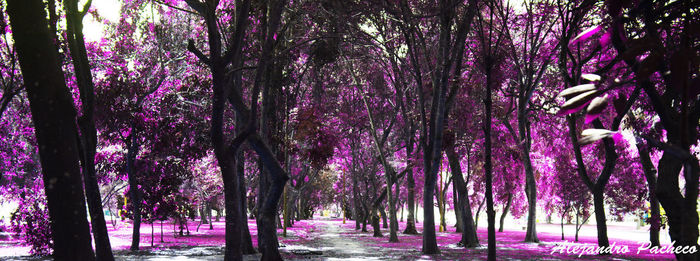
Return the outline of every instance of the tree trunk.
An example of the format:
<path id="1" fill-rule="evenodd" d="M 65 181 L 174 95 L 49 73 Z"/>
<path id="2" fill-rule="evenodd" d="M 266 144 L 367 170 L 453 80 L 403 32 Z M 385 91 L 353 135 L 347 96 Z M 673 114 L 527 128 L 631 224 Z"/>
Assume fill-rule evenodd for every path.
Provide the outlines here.
<path id="1" fill-rule="evenodd" d="M 607 234 L 606 218 L 604 210 L 604 194 L 602 190 L 598 189 L 593 191 L 594 205 L 594 209 L 595 213 L 596 223 L 598 238 L 598 246 L 609 246 L 609 242 Z"/>
<path id="2" fill-rule="evenodd" d="M 382 224 L 382 228 L 388 228 L 387 215 L 386 211 L 384 210 L 383 206 L 380 206 L 379 211 L 379 213 L 381 218 Z"/>
<path id="3" fill-rule="evenodd" d="M 358 187 L 356 175 L 354 171 L 353 170 L 352 174 L 353 189 L 354 211 L 355 211 L 354 215 L 353 215 L 355 219 L 355 229 L 358 230 L 361 228 L 361 216 L 364 216 L 360 214 L 362 212 L 360 203 L 359 202 Z M 353 157 L 353 161 L 354 163 L 354 159 Z"/>
<path id="4" fill-rule="evenodd" d="M 374 123 L 373 114 L 367 100 L 367 98 L 362 90 L 359 90 L 363 93 L 362 98 L 364 104 L 369 118 L 370 128 L 370 133 L 373 140 L 376 153 L 384 169 L 384 173 L 386 184 L 387 203 L 388 205 L 390 218 L 391 222 L 389 242 L 398 242 L 397 230 L 398 226 L 393 225 L 397 223 L 396 214 L 396 208 L 394 198 L 392 191 L 393 183 L 392 179 L 396 179 L 396 170 L 390 165 L 385 157 L 383 148 L 383 143 L 385 140 L 380 141 L 377 134 L 377 129 Z M 384 208 L 380 208 L 380 212 L 382 215 L 384 229 L 388 227 L 386 213 L 384 212 Z M 386 130 L 384 130 L 386 136 L 392 128 L 393 121 Z M 353 77 L 356 83 L 360 83 L 356 79 L 353 73 Z M 351 71 L 354 70 L 351 64 Z"/>
<path id="5" fill-rule="evenodd" d="M 163 222 L 161 219 L 160 224 L 160 242 L 163 243 L 165 242 L 163 236 Z"/>
<path id="6" fill-rule="evenodd" d="M 412 168 L 408 170 L 407 174 L 407 212 L 408 212 L 405 231 L 404 229 L 403 234 L 418 234 L 415 224 L 416 223 L 415 218 L 415 208 L 416 204 L 415 199 L 415 182 L 413 174 L 413 170 Z"/>
<path id="7" fill-rule="evenodd" d="M 152 221 L 151 226 L 151 248 L 153 248 L 154 244 L 154 226 Z"/>
<path id="8" fill-rule="evenodd" d="M 512 193 L 508 193 L 508 196 L 507 201 L 501 216 L 500 219 L 500 224 L 498 232 L 503 232 L 503 229 L 505 218 L 508 212 L 512 202 L 513 195 Z"/>
<path id="9" fill-rule="evenodd" d="M 423 234 L 423 243 L 422 252 L 425 254 L 435 254 L 439 253 L 439 249 L 437 247 L 434 217 L 434 196 L 433 192 L 435 191 L 436 183 L 435 179 L 436 179 L 435 175 L 431 175 L 426 177 L 425 176 L 425 180 L 423 192 L 424 209 Z"/>
<path id="10" fill-rule="evenodd" d="M 52 36 L 55 32 L 50 32 L 46 17 L 45 6 L 41 0 L 7 0 L 7 7 L 13 36 L 28 97 L 38 145 L 46 196 L 53 242 L 53 259 L 58 260 L 96 260 L 91 244 L 90 232 L 85 205 L 85 198 L 80 173 L 78 145 L 76 139 L 78 133 L 75 123 L 75 110 L 70 92 L 66 86 L 59 59 L 59 55 Z"/>
<path id="11" fill-rule="evenodd" d="M 530 124 L 527 117 L 526 111 L 527 101 L 525 101 L 525 97 L 519 101 L 518 123 L 519 139 L 525 143 L 519 147 L 521 147 L 523 161 L 525 168 L 526 183 L 525 190 L 528 202 L 528 213 L 525 242 L 539 242 L 536 231 L 536 218 L 537 210 L 536 206 L 537 202 L 537 186 L 530 156 L 531 145 Z"/>
<path id="12" fill-rule="evenodd" d="M 368 232 L 367 229 L 367 221 L 369 217 L 369 214 L 366 212 L 365 212 L 362 219 L 362 227 L 361 232 Z"/>
<path id="13" fill-rule="evenodd" d="M 247 189 L 245 181 L 245 161 L 243 151 L 239 150 L 236 155 L 236 171 L 239 187 L 241 212 L 240 217 L 242 226 L 241 231 L 241 241 L 242 245 L 241 248 L 242 254 L 249 255 L 257 252 L 253 245 L 246 213 L 247 207 L 247 197 L 246 193 Z M 241 126 L 241 128 L 236 130 L 237 134 L 242 133 L 244 124 L 242 117 L 236 116 L 236 126 Z M 235 86 L 241 86 L 242 82 L 242 79 L 239 73 L 235 78 L 236 81 Z"/>
<path id="14" fill-rule="evenodd" d="M 373 229 L 373 237 L 383 237 L 382 233 L 381 232 L 379 220 L 380 218 L 376 213 L 371 216 L 371 220 Z"/>
<path id="15" fill-rule="evenodd" d="M 446 231 L 445 212 L 445 203 L 444 190 L 447 189 L 443 187 L 442 182 L 442 178 L 438 181 L 438 185 L 436 193 L 438 209 L 438 212 L 440 216 L 439 221 L 438 232 L 442 232 Z M 440 175 L 442 174 L 437 174 Z"/>
<path id="16" fill-rule="evenodd" d="M 660 246 L 659 237 L 659 233 L 661 224 L 660 209 L 659 202 L 656 193 L 656 170 L 650 158 L 650 152 L 647 146 L 637 144 L 637 148 L 639 152 L 641 164 L 642 164 L 649 191 L 650 213 L 648 221 L 650 224 L 650 242 L 651 246 Z"/>
<path id="17" fill-rule="evenodd" d="M 562 214 L 561 219 L 561 239 L 562 241 L 565 240 L 564 233 L 564 224 L 565 214 Z"/>
<path id="18" fill-rule="evenodd" d="M 398 204 L 400 204 L 399 196 L 400 194 L 400 189 L 401 185 L 399 181 L 400 179 L 401 178 L 397 178 L 393 183 L 395 188 L 394 199 L 394 204 L 393 202 L 394 210 L 394 217 L 391 221 L 390 226 L 390 231 L 394 230 L 394 234 L 396 237 L 396 242 L 398 242 L 398 236 L 397 234 L 399 230 L 399 221 L 397 215 L 403 219 L 403 209 L 402 204 L 398 206 L 402 210 L 400 212 L 396 209 Z"/>
<path id="19" fill-rule="evenodd" d="M 658 188 L 656 192 L 657 196 L 667 215 L 669 227 L 669 235 L 672 241 L 675 241 L 674 246 L 685 246 L 698 248 L 697 240 L 698 238 L 698 215 L 696 210 L 697 206 L 697 189 L 689 189 L 698 187 L 698 160 L 691 156 L 688 163 L 684 164 L 670 152 L 664 152 L 658 164 Z M 683 174 L 686 179 L 686 190 L 685 197 L 679 193 L 679 174 Z M 677 260 L 698 260 L 698 252 L 691 254 L 676 254 Z M 669 135 L 669 140 L 674 141 L 676 137 Z M 684 151 L 690 151 L 687 147 Z"/>
<path id="20" fill-rule="evenodd" d="M 206 207 L 206 212 L 210 228 L 208 229 L 213 230 L 212 213 L 212 211 L 211 202 L 207 202 Z"/>
<path id="21" fill-rule="evenodd" d="M 80 91 L 81 105 L 83 115 L 77 120 L 80 131 L 79 140 L 84 186 L 90 214 L 93 236 L 95 240 L 95 252 L 97 260 L 114 260 L 105 221 L 99 188 L 95 171 L 95 158 L 97 139 L 94 118 L 94 87 L 82 31 L 82 19 L 87 10 L 78 11 L 78 4 L 76 0 L 66 0 L 64 4 L 67 22 L 67 37 L 78 86 Z"/>
<path id="22" fill-rule="evenodd" d="M 200 215 L 200 224 L 207 224 L 209 223 L 206 216 L 206 208 L 203 203 L 203 205 L 201 205 L 199 209 Z"/>
<path id="23" fill-rule="evenodd" d="M 475 219 L 474 226 L 477 227 L 478 227 L 478 222 L 479 216 L 483 206 L 486 201 L 485 197 L 484 199 L 482 199 L 480 204 L 479 205 L 477 209 L 477 211 L 475 215 Z"/>
<path id="24" fill-rule="evenodd" d="M 462 211 L 460 207 L 459 200 L 457 199 L 459 194 L 458 194 L 456 182 L 452 185 L 453 191 L 453 206 L 455 214 L 456 221 L 455 225 L 456 231 L 457 233 L 461 233 L 463 229 L 461 228 L 463 227 L 462 220 Z M 454 172 L 452 175 L 454 176 Z"/>
<path id="25" fill-rule="evenodd" d="M 486 57 L 486 93 L 484 99 L 485 111 L 483 127 L 484 135 L 484 153 L 485 191 L 488 225 L 488 261 L 496 260 L 495 221 L 495 217 L 493 197 L 492 172 L 492 151 L 491 130 L 492 118 L 491 114 L 492 108 L 492 72 L 491 57 Z"/>
<path id="26" fill-rule="evenodd" d="M 141 207 L 141 194 L 139 190 L 138 180 L 134 164 L 138 148 L 135 129 L 135 119 L 132 123 L 132 130 L 128 138 L 129 138 L 127 156 L 127 173 L 129 186 L 129 190 L 131 198 L 133 220 L 132 241 L 130 248 L 130 250 L 135 251 L 139 250 L 140 237 L 141 215 L 140 211 Z"/>
<path id="27" fill-rule="evenodd" d="M 576 121 L 574 117 L 570 115 L 567 118 L 569 129 L 569 137 L 573 147 L 577 165 L 577 172 L 589 190 L 593 195 L 594 207 L 598 237 L 598 245 L 601 247 L 609 247 L 609 242 L 607 234 L 606 219 L 604 209 L 604 190 L 615 167 L 617 156 L 612 138 L 604 138 L 603 142 L 605 153 L 605 162 L 599 176 L 595 181 L 591 180 L 586 171 L 582 156 L 580 145 L 577 138 L 577 132 Z M 592 122 L 596 128 L 605 129 L 599 119 L 597 119 Z M 615 125 L 613 129 L 617 129 Z"/>
<path id="28" fill-rule="evenodd" d="M 221 171 L 224 185 L 225 222 L 225 247 L 224 260 L 242 260 L 242 249 L 241 245 L 242 237 L 242 233 L 241 229 L 242 225 L 242 213 L 240 195 L 238 180 L 236 176 L 235 163 L 233 159 L 232 152 L 228 151 L 219 154 L 225 154 L 217 157 Z M 223 126 L 218 124 L 221 121 L 217 120 L 217 130 L 222 130 L 218 126 Z M 217 111 L 217 117 L 221 119 L 220 115 L 224 115 Z M 213 116 L 212 121 L 215 121 Z"/>
<path id="29" fill-rule="evenodd" d="M 455 210 L 460 209 L 462 214 L 461 218 L 463 226 L 461 241 L 460 242 L 464 247 L 469 248 L 478 247 L 479 243 L 476 231 L 476 227 L 472 215 L 468 194 L 466 182 L 464 180 L 459 159 L 454 149 L 454 146 L 450 146 L 446 149 L 446 153 L 454 181 L 454 186 L 457 190 L 457 206 L 455 206 Z"/>

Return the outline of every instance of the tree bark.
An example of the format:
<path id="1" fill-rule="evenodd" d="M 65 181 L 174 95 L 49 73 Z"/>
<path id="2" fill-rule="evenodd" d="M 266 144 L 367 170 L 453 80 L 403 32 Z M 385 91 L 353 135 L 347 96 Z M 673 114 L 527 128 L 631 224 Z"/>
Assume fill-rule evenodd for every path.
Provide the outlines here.
<path id="1" fill-rule="evenodd" d="M 415 224 L 416 223 L 415 218 L 415 182 L 413 174 L 413 170 L 412 168 L 407 171 L 407 213 L 408 211 L 406 229 L 402 232 L 405 234 L 418 234 Z"/>
<path id="2" fill-rule="evenodd" d="M 365 106 L 369 120 L 370 129 L 368 129 L 373 140 L 375 151 L 385 171 L 384 170 L 386 185 L 387 203 L 388 205 L 390 218 L 391 222 L 389 242 L 399 242 L 397 234 L 398 226 L 394 226 L 395 222 L 397 224 L 395 203 L 392 191 L 393 184 L 391 179 L 395 179 L 396 173 L 395 169 L 390 165 L 384 153 L 383 147 L 386 140 L 386 138 L 379 139 L 373 117 L 373 114 L 367 98 L 363 90 L 359 90 L 362 94 L 362 100 Z M 381 213 L 384 227 L 387 228 L 387 218 L 383 208 L 379 208 Z M 384 138 L 390 133 L 393 122 L 393 120 L 384 131 Z M 354 81 L 359 83 L 355 76 L 352 64 L 350 65 Z"/>
<path id="3" fill-rule="evenodd" d="M 97 260 L 114 260 L 103 211 L 100 192 L 95 170 L 95 158 L 97 139 L 94 117 L 94 87 L 82 31 L 82 20 L 89 6 L 84 6 L 82 11 L 78 11 L 78 4 L 76 0 L 65 0 L 64 5 L 66 16 L 67 32 L 66 34 L 79 89 L 83 115 L 78 119 L 79 133 L 79 149 L 81 156 L 83 179 L 90 215 L 93 235 L 95 242 L 95 252 Z"/>
<path id="4" fill-rule="evenodd" d="M 383 237 L 382 232 L 381 234 L 380 221 L 379 222 L 380 217 L 376 214 L 378 213 L 374 213 L 371 217 L 371 224 L 373 228 L 373 237 Z"/>
<path id="5" fill-rule="evenodd" d="M 381 190 L 382 191 L 372 202 L 370 214 L 371 224 L 373 227 L 373 236 L 376 237 L 384 237 L 381 233 L 380 226 L 380 221 L 379 210 L 382 208 L 381 203 L 384 199 L 386 196 L 387 192 L 386 188 Z"/>
<path id="6" fill-rule="evenodd" d="M 382 223 L 382 228 L 389 228 L 387 220 L 387 214 L 383 206 L 380 206 L 380 208 L 378 208 Z"/>
<path id="7" fill-rule="evenodd" d="M 650 158 L 650 152 L 647 146 L 637 144 L 637 148 L 639 152 L 641 164 L 642 164 L 649 191 L 650 213 L 649 219 L 650 227 L 650 240 L 651 246 L 660 246 L 659 235 L 661 223 L 659 200 L 656 195 L 656 170 Z"/>
<path id="8" fill-rule="evenodd" d="M 136 175 L 136 171 L 134 166 L 138 148 L 136 136 L 136 127 L 135 120 L 133 120 L 131 125 L 131 131 L 128 137 L 127 148 L 128 146 L 127 157 L 127 172 L 129 188 L 131 199 L 133 220 L 132 241 L 130 248 L 133 251 L 139 250 L 140 237 L 141 215 L 140 211 L 141 209 L 141 194 L 139 190 L 138 179 Z"/>
<path id="9" fill-rule="evenodd" d="M 461 216 L 463 227 L 461 239 L 460 243 L 467 248 L 472 248 L 480 246 L 476 232 L 476 227 L 473 218 L 470 206 L 466 182 L 464 180 L 459 159 L 454 149 L 454 146 L 450 146 L 446 150 L 447 157 L 453 174 L 452 175 L 454 179 L 454 187 L 457 188 L 457 205 L 454 209 L 461 209 L 462 214 Z"/>
<path id="10" fill-rule="evenodd" d="M 452 185 L 453 191 L 453 207 L 455 214 L 456 223 L 455 224 L 456 233 L 461 233 L 463 229 L 462 218 L 462 211 L 459 204 L 457 187 L 456 182 Z M 452 175 L 454 176 L 454 171 Z"/>
<path id="11" fill-rule="evenodd" d="M 208 222 L 206 216 L 205 208 L 207 208 L 203 205 L 199 207 L 200 217 L 200 224 L 208 224 Z"/>
<path id="12" fill-rule="evenodd" d="M 485 110 L 483 126 L 484 137 L 484 152 L 485 190 L 486 203 L 487 211 L 488 233 L 488 252 L 487 256 L 489 261 L 496 260 L 495 217 L 493 197 L 492 170 L 492 153 L 491 130 L 492 118 L 491 114 L 492 110 L 492 72 L 491 57 L 486 57 L 486 93 L 484 99 Z"/>
<path id="13" fill-rule="evenodd" d="M 513 195 L 512 193 L 508 193 L 508 196 L 506 204 L 500 218 L 500 224 L 498 232 L 503 232 L 503 230 L 505 218 L 511 206 Z"/>
<path id="14" fill-rule="evenodd" d="M 565 214 L 564 214 L 566 211 L 565 209 L 564 213 L 562 213 L 561 220 L 561 239 L 562 241 L 565 240 L 564 233 L 564 222 Z"/>
<path id="15" fill-rule="evenodd" d="M 71 95 L 66 85 L 59 59 L 59 55 L 46 19 L 45 4 L 40 0 L 7 0 L 7 7 L 13 36 L 28 97 L 37 140 L 48 208 L 54 249 L 53 256 L 54 260 L 96 260 L 92 248 L 83 188 L 80 173 L 78 145 L 76 139 L 78 132 L 75 123 L 76 114 Z"/>
<path id="16" fill-rule="evenodd" d="M 604 190 L 614 169 L 617 158 L 617 154 L 614 147 L 614 141 L 610 138 L 603 138 L 605 154 L 605 160 L 603 168 L 600 173 L 599 177 L 594 181 L 589 178 L 583 161 L 581 149 L 577 137 L 576 119 L 572 116 L 567 116 L 569 128 L 569 136 L 572 143 L 577 164 L 577 172 L 593 195 L 594 207 L 596 221 L 598 245 L 601 247 L 605 247 L 609 246 L 609 242 L 607 234 L 606 219 L 604 208 Z M 596 128 L 604 129 L 600 120 L 595 120 L 593 123 Z M 613 129 L 616 130 L 617 128 L 614 124 Z"/>
<path id="17" fill-rule="evenodd" d="M 525 239 L 526 242 L 539 242 L 536 231 L 536 218 L 537 210 L 536 206 L 537 202 L 537 187 L 531 160 L 530 155 L 531 145 L 530 124 L 527 118 L 526 108 L 520 108 L 528 105 L 525 104 L 529 101 L 529 96 L 525 102 L 525 97 L 519 101 L 518 126 L 520 140 L 525 142 L 521 147 L 521 148 L 525 169 L 526 183 L 525 190 L 528 202 L 528 212 L 527 225 Z"/>
<path id="18" fill-rule="evenodd" d="M 658 166 L 659 171 L 657 196 L 667 215 L 671 240 L 675 242 L 674 246 L 685 246 L 698 248 L 697 240 L 698 238 L 698 215 L 696 211 L 697 205 L 697 189 L 688 189 L 698 187 L 698 163 L 697 159 L 692 158 L 685 164 L 669 152 L 664 152 Z M 686 194 L 684 198 L 680 193 L 678 180 L 679 174 L 683 174 L 686 178 Z M 677 260 L 698 260 L 698 252 L 691 254 L 676 254 Z M 669 137 L 670 140 L 675 137 Z"/>

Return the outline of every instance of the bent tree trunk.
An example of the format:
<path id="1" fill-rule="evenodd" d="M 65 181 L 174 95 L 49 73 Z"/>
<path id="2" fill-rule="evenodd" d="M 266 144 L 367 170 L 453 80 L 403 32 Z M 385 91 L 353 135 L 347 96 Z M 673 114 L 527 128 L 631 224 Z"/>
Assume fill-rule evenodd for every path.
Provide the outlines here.
<path id="1" fill-rule="evenodd" d="M 501 216 L 500 219 L 500 224 L 498 232 L 503 232 L 503 229 L 505 218 L 510 208 L 512 201 L 513 195 L 512 193 L 508 193 L 508 196 L 507 201 Z"/>
<path id="2" fill-rule="evenodd" d="M 28 97 L 37 140 L 44 183 L 54 248 L 53 259 L 58 260 L 94 260 L 95 256 L 92 248 L 83 188 L 80 173 L 78 145 L 76 139 L 78 134 L 75 122 L 75 111 L 72 98 L 66 85 L 59 61 L 59 55 L 52 36 L 46 19 L 45 6 L 42 0 L 8 0 L 7 11 L 10 17 L 12 32 Z"/>
<path id="3" fill-rule="evenodd" d="M 103 211 L 100 193 L 95 171 L 95 158 L 97 138 L 94 117 L 94 87 L 82 31 L 82 20 L 89 6 L 85 6 L 82 11 L 78 11 L 78 2 L 74 0 L 66 0 L 64 4 L 67 22 L 67 37 L 80 95 L 83 115 L 78 120 L 78 125 L 80 129 L 79 141 L 84 185 L 90 214 L 92 230 L 95 241 L 95 249 L 97 260 L 114 260 Z"/>
<path id="4" fill-rule="evenodd" d="M 698 180 L 700 168 L 696 157 L 690 156 L 685 164 L 670 152 L 664 152 L 658 166 L 659 171 L 657 196 L 667 215 L 669 227 L 669 235 L 675 246 L 684 246 L 698 248 L 697 240 L 699 235 L 698 226 L 697 202 L 698 190 Z M 694 253 L 690 254 L 676 254 L 677 260 L 698 260 L 698 250 Z M 686 196 L 680 195 L 678 178 L 681 173 L 686 179 Z M 684 148 L 685 153 L 689 151 L 689 148 Z M 669 137 L 669 140 L 673 141 L 673 137 Z"/>
<path id="5" fill-rule="evenodd" d="M 583 159 L 580 145 L 577 136 L 576 120 L 573 116 L 569 115 L 567 119 L 569 127 L 569 137 L 574 149 L 574 153 L 577 165 L 577 171 L 584 183 L 593 195 L 594 205 L 594 209 L 596 221 L 598 245 L 601 247 L 609 247 L 609 242 L 607 234 L 606 219 L 604 207 L 604 191 L 607 184 L 616 164 L 617 156 L 612 138 L 604 138 L 603 142 L 605 154 L 605 161 L 603 167 L 597 179 L 591 180 L 587 173 Z M 592 123 L 596 128 L 605 129 L 598 118 Z M 620 113 L 616 118 L 616 122 L 612 128 L 616 130 L 619 123 Z"/>
<path id="6" fill-rule="evenodd" d="M 650 213 L 648 222 L 650 223 L 650 242 L 651 246 L 660 246 L 659 237 L 659 232 L 661 223 L 659 201 L 656 195 L 656 171 L 651 160 L 649 148 L 646 146 L 637 144 L 640 157 L 640 161 L 643 167 L 644 172 L 648 187 L 650 208 Z"/>
<path id="7" fill-rule="evenodd" d="M 461 216 L 463 227 L 461 240 L 460 242 L 464 247 L 469 248 L 478 247 L 479 243 L 469 201 L 468 193 L 466 183 L 464 180 L 459 160 L 453 146 L 449 146 L 446 151 L 451 170 L 453 171 L 454 185 L 457 189 L 458 203 L 459 208 L 463 211 Z"/>
<path id="8" fill-rule="evenodd" d="M 375 200 L 372 203 L 370 213 L 371 224 L 373 228 L 373 236 L 376 237 L 384 237 L 381 233 L 380 222 L 379 210 L 382 206 L 381 207 L 381 202 L 383 201 L 387 194 L 387 190 L 383 188 L 381 194 L 377 196 Z"/>
<path id="9" fill-rule="evenodd" d="M 251 236 L 246 213 L 247 206 L 246 193 L 246 188 L 244 175 L 245 168 L 244 164 L 244 160 L 242 151 L 239 151 L 236 156 L 236 164 L 240 197 L 240 207 L 241 211 L 240 215 L 242 227 L 241 231 L 242 239 L 242 254 L 252 254 L 257 253 L 252 243 L 252 238 Z M 237 126 L 243 126 L 238 124 L 237 124 Z"/>

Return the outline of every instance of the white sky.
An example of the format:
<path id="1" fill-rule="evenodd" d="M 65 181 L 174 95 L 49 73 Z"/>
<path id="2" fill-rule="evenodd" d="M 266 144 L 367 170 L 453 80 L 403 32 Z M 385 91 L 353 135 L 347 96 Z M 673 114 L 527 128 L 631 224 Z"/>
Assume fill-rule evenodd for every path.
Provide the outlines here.
<path id="1" fill-rule="evenodd" d="M 96 9 L 100 17 L 106 22 L 117 22 L 120 18 L 121 0 L 92 0 L 92 8 Z M 98 41 L 101 39 L 104 32 L 104 24 L 96 21 L 95 17 L 91 15 L 87 15 L 84 19 L 83 24 L 83 31 L 86 41 Z M 82 6 L 87 0 L 82 0 L 79 6 Z"/>

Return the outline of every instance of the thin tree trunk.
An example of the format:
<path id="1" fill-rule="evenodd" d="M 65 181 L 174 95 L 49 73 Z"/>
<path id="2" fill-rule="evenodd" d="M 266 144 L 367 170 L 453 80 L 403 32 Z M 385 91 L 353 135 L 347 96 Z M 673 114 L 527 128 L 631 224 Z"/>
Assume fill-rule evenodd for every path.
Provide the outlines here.
<path id="1" fill-rule="evenodd" d="M 648 221 L 650 224 L 650 240 L 651 246 L 660 246 L 659 238 L 659 234 L 661 223 L 659 202 L 656 193 L 656 170 L 651 160 L 649 150 L 646 146 L 637 144 L 637 148 L 639 152 L 641 164 L 642 164 L 649 191 L 650 213 Z"/>
<path id="2" fill-rule="evenodd" d="M 527 101 L 530 97 L 523 96 L 519 101 L 518 124 L 519 139 L 525 143 L 521 146 L 521 148 L 525 170 L 526 182 L 525 190 L 528 202 L 528 213 L 525 242 L 539 242 L 536 231 L 536 218 L 537 210 L 536 206 L 537 202 L 537 187 L 531 160 L 530 155 L 531 146 L 530 123 L 528 120 L 526 112 Z"/>
<path id="3" fill-rule="evenodd" d="M 242 242 L 241 250 L 244 255 L 254 254 L 257 252 L 252 242 L 252 237 L 250 233 L 250 229 L 248 223 L 247 214 L 246 216 L 247 205 L 245 175 L 245 160 L 243 156 L 243 152 L 241 149 L 236 155 L 236 172 L 238 181 L 240 197 L 240 203 L 241 209 L 240 218 L 242 226 L 241 231 L 241 244 Z M 241 117 L 236 117 L 236 126 L 243 126 L 243 122 Z M 243 130 L 237 129 L 237 133 L 241 133 Z"/>
<path id="4" fill-rule="evenodd" d="M 485 187 L 485 191 L 488 225 L 488 261 L 496 260 L 495 221 L 495 217 L 493 197 L 492 172 L 492 155 L 491 132 L 491 128 L 492 118 L 491 114 L 492 108 L 492 72 L 491 57 L 486 57 L 486 93 L 484 99 L 485 111 L 483 127 L 484 135 L 484 155 Z"/>
<path id="5" fill-rule="evenodd" d="M 129 186 L 129 190 L 131 198 L 133 220 L 132 241 L 130 248 L 130 250 L 135 251 L 139 250 L 140 237 L 141 215 L 140 211 L 141 209 L 141 194 L 139 190 L 138 179 L 136 173 L 134 164 L 138 148 L 135 128 L 135 119 L 132 123 L 132 130 L 128 138 L 129 138 L 127 156 L 127 173 Z"/>
<path id="6" fill-rule="evenodd" d="M 478 222 L 479 216 L 483 206 L 486 201 L 485 197 L 484 199 L 482 199 L 480 204 L 479 205 L 479 206 L 475 215 L 475 219 L 474 226 L 477 227 L 478 227 Z"/>
<path id="7" fill-rule="evenodd" d="M 382 228 L 388 228 L 387 215 L 386 211 L 384 209 L 382 205 L 378 210 L 381 218 L 382 224 Z"/>
<path id="8" fill-rule="evenodd" d="M 92 230 L 95 241 L 95 251 L 97 260 L 114 260 L 104 217 L 100 193 L 95 171 L 95 164 L 94 157 L 96 150 L 97 137 L 94 121 L 94 86 L 87 56 L 82 29 L 82 19 L 87 10 L 78 11 L 78 3 L 74 0 L 67 0 L 64 4 L 67 22 L 67 37 L 76 76 L 77 83 L 79 88 L 83 115 L 78 120 L 78 125 L 80 129 L 79 141 L 81 157 L 84 186 L 90 214 Z M 86 5 L 83 9 L 90 8 Z"/>
<path id="9" fill-rule="evenodd" d="M 163 243 L 164 243 L 163 232 L 163 220 L 161 220 L 160 223 L 160 242 Z"/>
<path id="10" fill-rule="evenodd" d="M 507 201 L 501 216 L 500 219 L 500 224 L 498 232 L 503 232 L 503 230 L 505 218 L 511 206 L 513 195 L 512 193 L 508 193 L 508 196 Z"/>
<path id="11" fill-rule="evenodd" d="M 453 189 L 453 207 L 455 214 L 456 223 L 455 224 L 456 231 L 457 233 L 461 233 L 463 229 L 462 219 L 462 210 L 459 204 L 458 196 L 459 194 L 457 190 L 457 183 L 456 180 L 452 187 Z M 454 177 L 454 170 L 452 176 Z"/>
<path id="12" fill-rule="evenodd" d="M 385 174 L 387 201 L 391 223 L 389 242 L 399 242 L 398 240 L 397 231 L 398 227 L 394 225 L 396 223 L 396 210 L 394 198 L 392 191 L 393 184 L 391 179 L 395 179 L 396 173 L 395 169 L 388 162 L 384 154 L 383 145 L 386 139 L 384 137 L 381 141 L 378 137 L 377 130 L 374 123 L 373 114 L 363 90 L 359 90 L 362 94 L 362 99 L 369 118 L 370 128 L 370 133 L 374 143 L 375 150 L 384 169 Z M 384 228 L 388 228 L 386 215 L 383 208 L 380 208 L 380 212 L 382 216 Z M 384 130 L 385 136 L 388 135 L 394 122 L 392 121 L 387 129 Z M 353 72 L 353 78 L 356 83 L 359 83 Z M 354 72 L 354 69 L 350 63 L 351 71 Z"/>
<path id="13" fill-rule="evenodd" d="M 562 212 L 561 221 L 561 239 L 562 241 L 565 240 L 564 233 L 564 222 L 566 210 L 565 210 L 563 214 Z M 568 210 L 568 207 L 567 208 Z"/>

